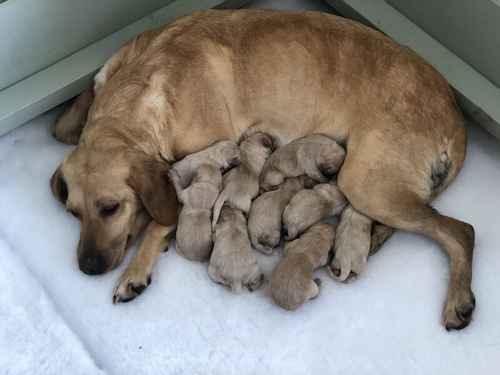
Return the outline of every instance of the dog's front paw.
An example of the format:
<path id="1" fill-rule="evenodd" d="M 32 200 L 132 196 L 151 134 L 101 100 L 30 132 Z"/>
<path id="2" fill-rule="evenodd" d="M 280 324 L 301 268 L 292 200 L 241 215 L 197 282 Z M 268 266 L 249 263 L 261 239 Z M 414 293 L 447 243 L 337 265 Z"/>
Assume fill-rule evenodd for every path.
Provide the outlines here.
<path id="1" fill-rule="evenodd" d="M 455 297 L 448 298 L 443 313 L 443 324 L 447 330 L 459 330 L 465 328 L 470 324 L 475 306 L 475 297 L 472 291 L 468 290 L 457 294 Z"/>
<path id="2" fill-rule="evenodd" d="M 145 275 L 144 273 L 136 272 L 132 269 L 133 270 L 128 270 L 121 276 L 119 281 L 114 291 L 113 296 L 113 303 L 128 302 L 132 300 L 142 293 L 151 283 L 151 275 Z"/>

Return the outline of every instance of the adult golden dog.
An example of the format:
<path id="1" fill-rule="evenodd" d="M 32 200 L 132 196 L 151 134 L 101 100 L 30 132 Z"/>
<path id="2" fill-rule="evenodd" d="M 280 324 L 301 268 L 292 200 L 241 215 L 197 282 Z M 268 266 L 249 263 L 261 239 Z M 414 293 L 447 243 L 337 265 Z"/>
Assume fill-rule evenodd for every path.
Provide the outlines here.
<path id="1" fill-rule="evenodd" d="M 81 235 L 78 247 L 79 264 L 82 271 L 91 274 L 104 273 L 120 263 L 127 247 L 146 224 L 145 240 L 118 284 L 114 297 L 117 302 L 131 299 L 146 287 L 156 258 L 167 244 L 166 236 L 175 228 L 177 213 L 176 195 L 167 177 L 169 163 L 221 139 L 237 140 L 244 135 L 259 131 L 272 135 L 280 145 L 309 134 L 321 133 L 346 146 L 347 155 L 338 177 L 338 186 L 354 208 L 372 219 L 394 228 L 423 234 L 438 242 L 450 258 L 450 282 L 443 314 L 445 328 L 464 328 L 470 321 L 475 304 L 471 286 L 474 233 L 472 226 L 436 212 L 429 204 L 455 177 L 462 166 L 466 151 L 466 129 L 452 91 L 441 75 L 411 50 L 398 45 L 380 33 L 357 23 L 328 14 L 310 12 L 296 13 L 250 10 L 200 12 L 136 37 L 112 56 L 95 78 L 94 94 L 84 93 L 54 127 L 55 136 L 62 141 L 74 142 L 79 138 L 78 146 L 68 155 L 52 177 L 51 184 L 55 196 L 81 220 Z"/>

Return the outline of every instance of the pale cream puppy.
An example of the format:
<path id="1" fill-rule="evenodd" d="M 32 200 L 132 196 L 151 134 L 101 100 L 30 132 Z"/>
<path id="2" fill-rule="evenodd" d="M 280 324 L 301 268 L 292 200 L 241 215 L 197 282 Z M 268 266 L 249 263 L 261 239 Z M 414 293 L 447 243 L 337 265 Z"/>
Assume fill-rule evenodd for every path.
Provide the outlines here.
<path id="1" fill-rule="evenodd" d="M 176 251 L 189 260 L 198 261 L 205 261 L 209 259 L 213 244 L 212 240 L 211 211 L 214 203 L 221 189 L 222 177 L 221 171 L 217 166 L 209 164 L 202 164 L 197 170 L 189 186 L 180 192 L 178 197 L 183 206 L 179 215 L 176 236 Z"/>
<path id="2" fill-rule="evenodd" d="M 259 194 L 259 176 L 266 160 L 271 154 L 273 150 L 273 142 L 272 137 L 264 133 L 258 132 L 251 135 L 242 141 L 240 145 L 240 164 L 235 168 L 223 176 L 223 189 L 214 205 L 212 226 L 215 227 L 219 217 L 221 209 L 225 205 L 236 208 L 246 214 L 249 212 L 252 200 Z"/>
<path id="3" fill-rule="evenodd" d="M 281 260 L 273 271 L 271 278 L 271 294 L 275 302 L 284 309 L 291 310 L 295 310 L 308 300 L 316 297 L 319 293 L 321 284 L 319 279 L 313 279 L 313 272 L 327 263 L 330 250 L 332 249 L 335 238 L 335 225 L 323 223 L 318 223 L 313 226 L 299 238 L 286 244 L 284 250 L 284 258 Z"/>
<path id="4" fill-rule="evenodd" d="M 329 137 L 319 134 L 312 135 L 300 138 L 276 150 L 266 162 L 260 177 L 260 188 L 265 191 L 273 190 L 287 178 L 305 175 L 319 182 L 323 183 L 327 182 L 335 175 L 342 164 L 345 157 L 345 150 Z"/>
<path id="5" fill-rule="evenodd" d="M 337 230 L 337 236 L 335 246 L 335 253 L 334 258 L 329 268 L 331 276 L 337 280 L 342 281 L 346 281 L 352 274 L 358 275 L 365 269 L 369 253 L 376 244 L 372 244 L 372 220 L 354 209 L 351 205 L 348 205 L 342 213 Z M 379 230 L 392 231 L 391 228 L 383 226 L 378 226 Z M 374 236 L 375 241 L 378 238 Z"/>
<path id="6" fill-rule="evenodd" d="M 214 246 L 208 269 L 208 273 L 211 279 L 216 282 L 227 286 L 234 292 L 240 292 L 244 287 L 251 291 L 256 290 L 262 283 L 263 279 L 263 275 L 260 269 L 255 255 L 251 247 L 250 241 L 248 236 L 246 218 L 242 211 L 232 207 L 224 206 L 221 211 L 220 218 L 215 228 L 214 239 Z"/>
<path id="7" fill-rule="evenodd" d="M 294 239 L 312 225 L 331 216 L 339 215 L 346 205 L 347 201 L 334 182 L 316 185 L 313 189 L 303 189 L 294 195 L 284 210 L 282 219 L 284 236 L 286 240 Z"/>
<path id="8" fill-rule="evenodd" d="M 286 179 L 284 183 L 276 190 L 266 192 L 262 194 L 252 202 L 248 222 L 248 229 L 252 245 L 261 252 L 267 254 L 272 254 L 273 250 L 279 245 L 281 237 L 282 223 L 282 215 L 285 208 L 291 199 L 299 190 L 303 189 L 307 178 L 303 177 L 292 178 Z M 308 179 L 308 184 L 313 184 L 312 180 Z"/>
<path id="9" fill-rule="evenodd" d="M 169 171 L 169 176 L 175 186 L 177 193 L 188 186 L 197 170 L 202 164 L 211 164 L 218 167 L 223 172 L 239 163 L 240 157 L 240 153 L 237 143 L 230 141 L 219 141 L 204 149 L 198 152 L 188 155 L 179 161 L 175 163 Z"/>

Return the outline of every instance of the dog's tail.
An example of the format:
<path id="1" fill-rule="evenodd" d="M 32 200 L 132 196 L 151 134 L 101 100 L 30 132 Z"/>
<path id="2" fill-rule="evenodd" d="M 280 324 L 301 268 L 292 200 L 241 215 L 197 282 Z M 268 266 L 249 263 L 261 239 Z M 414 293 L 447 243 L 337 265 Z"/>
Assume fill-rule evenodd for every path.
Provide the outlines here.
<path id="1" fill-rule="evenodd" d="M 227 194 L 225 190 L 223 190 L 219 195 L 213 206 L 212 228 L 213 232 L 215 229 L 215 227 L 219 219 L 222 208 L 224 205 L 227 199 Z"/>
<path id="2" fill-rule="evenodd" d="M 440 146 L 440 152 L 432 166 L 431 173 L 431 199 L 433 199 L 448 187 L 455 178 L 461 169 L 465 160 L 467 143 L 467 134 L 465 126 L 462 125 L 461 127 L 457 127 L 453 136 L 450 140 L 446 139 Z"/>

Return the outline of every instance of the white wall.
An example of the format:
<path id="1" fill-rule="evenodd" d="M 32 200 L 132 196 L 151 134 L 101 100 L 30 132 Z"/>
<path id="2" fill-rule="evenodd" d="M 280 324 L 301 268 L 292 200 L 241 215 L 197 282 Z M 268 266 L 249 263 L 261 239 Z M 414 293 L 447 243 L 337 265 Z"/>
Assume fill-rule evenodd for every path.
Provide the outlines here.
<path id="1" fill-rule="evenodd" d="M 0 5 L 0 90 L 46 67 L 161 7 L 173 0 L 8 0 Z"/>

